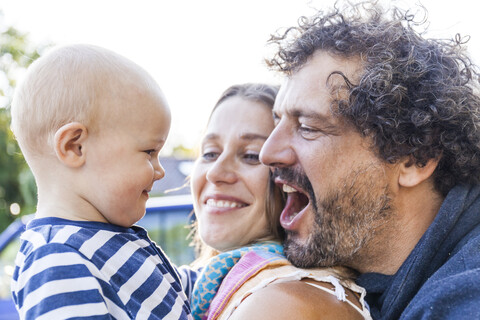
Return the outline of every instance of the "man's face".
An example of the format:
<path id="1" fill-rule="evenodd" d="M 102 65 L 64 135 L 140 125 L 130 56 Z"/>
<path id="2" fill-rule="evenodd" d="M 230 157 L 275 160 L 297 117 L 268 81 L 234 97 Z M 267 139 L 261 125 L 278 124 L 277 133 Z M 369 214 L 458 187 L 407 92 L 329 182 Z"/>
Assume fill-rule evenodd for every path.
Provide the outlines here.
<path id="1" fill-rule="evenodd" d="M 280 91 L 275 104 L 274 111 L 276 127 L 264 145 L 260 156 L 262 162 L 273 167 L 277 185 L 281 184 L 289 196 L 279 221 L 288 233 L 284 248 L 288 258 L 297 266 L 306 267 L 343 265 L 361 269 L 363 263 L 371 257 L 379 240 L 375 238 L 380 229 L 390 225 L 394 218 L 389 190 L 393 167 L 384 163 L 376 157 L 371 148 L 370 139 L 362 136 L 350 125 L 332 113 L 335 108 L 333 101 L 346 96 L 344 77 L 331 72 L 340 72 L 354 83 L 361 67 L 359 60 L 336 58 L 320 50 L 299 70 L 286 80 Z"/>

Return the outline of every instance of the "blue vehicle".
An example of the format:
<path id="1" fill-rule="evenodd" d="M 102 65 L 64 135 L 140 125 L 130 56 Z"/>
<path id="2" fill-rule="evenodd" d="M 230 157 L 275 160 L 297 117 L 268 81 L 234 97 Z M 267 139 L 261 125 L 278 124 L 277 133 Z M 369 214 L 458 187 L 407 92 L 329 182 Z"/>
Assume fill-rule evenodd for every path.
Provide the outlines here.
<path id="1" fill-rule="evenodd" d="M 165 252 L 172 262 L 178 265 L 187 264 L 194 260 L 194 249 L 189 244 L 187 237 L 190 231 L 188 227 L 193 221 L 193 210 L 192 199 L 190 195 L 180 195 L 176 196 L 152 197 L 147 202 L 146 214 L 137 224 L 147 229 L 151 239 L 157 243 Z M 26 224 L 33 218 L 33 214 L 19 218 L 15 221 L 5 230 L 0 235 L 0 320 L 15 320 L 19 319 L 16 309 L 11 297 L 10 284 L 14 269 L 14 261 L 20 245 L 20 235 L 25 229 Z"/>

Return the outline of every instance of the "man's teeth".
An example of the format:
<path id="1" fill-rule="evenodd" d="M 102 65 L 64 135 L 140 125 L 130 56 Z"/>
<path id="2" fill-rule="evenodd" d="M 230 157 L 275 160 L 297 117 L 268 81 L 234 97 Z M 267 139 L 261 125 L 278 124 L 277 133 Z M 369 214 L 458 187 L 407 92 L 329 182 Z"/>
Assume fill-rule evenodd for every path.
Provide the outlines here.
<path id="1" fill-rule="evenodd" d="M 244 207 L 245 205 L 241 203 L 231 201 L 221 200 L 208 199 L 206 203 L 207 205 L 215 207 L 224 208 L 237 208 Z"/>
<path id="2" fill-rule="evenodd" d="M 296 192 L 298 191 L 292 187 L 285 184 L 283 184 L 283 191 L 287 193 L 291 193 Z"/>

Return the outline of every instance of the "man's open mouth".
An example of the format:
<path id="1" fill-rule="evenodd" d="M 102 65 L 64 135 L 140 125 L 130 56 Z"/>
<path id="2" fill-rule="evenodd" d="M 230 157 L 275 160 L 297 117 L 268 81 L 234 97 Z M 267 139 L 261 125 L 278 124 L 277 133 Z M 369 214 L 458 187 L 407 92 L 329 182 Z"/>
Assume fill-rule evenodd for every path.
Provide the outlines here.
<path id="1" fill-rule="evenodd" d="M 281 221 L 282 225 L 285 224 L 290 224 L 297 216 L 301 212 L 307 207 L 309 203 L 309 199 L 307 195 L 291 186 L 287 185 L 288 184 L 283 184 L 282 189 L 287 194 L 287 198 L 286 202 L 285 207 L 281 215 Z"/>

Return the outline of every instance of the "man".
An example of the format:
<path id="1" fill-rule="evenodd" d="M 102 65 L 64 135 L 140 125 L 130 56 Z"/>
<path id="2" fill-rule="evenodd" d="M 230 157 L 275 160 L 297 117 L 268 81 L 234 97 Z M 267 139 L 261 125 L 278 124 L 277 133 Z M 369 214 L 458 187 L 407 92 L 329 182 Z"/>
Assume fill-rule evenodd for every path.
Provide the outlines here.
<path id="1" fill-rule="evenodd" d="M 290 262 L 301 267 L 343 265 L 360 272 L 357 283 L 365 288 L 373 317 L 380 319 L 480 319 L 480 105 L 478 73 L 464 52 L 462 38 L 452 42 L 426 39 L 414 29 L 418 26 L 411 14 L 394 8 L 387 12 L 373 4 L 362 4 L 300 20 L 300 25 L 273 39 L 280 51 L 268 62 L 287 76 L 273 108 L 277 126 L 261 150 L 261 161 L 273 168 L 276 183 L 283 186 L 288 195 L 287 203 L 280 219 L 287 232 L 285 250 Z"/>

